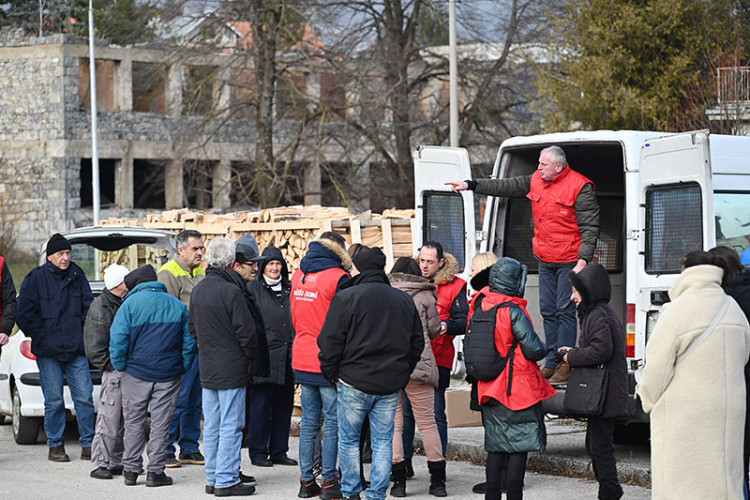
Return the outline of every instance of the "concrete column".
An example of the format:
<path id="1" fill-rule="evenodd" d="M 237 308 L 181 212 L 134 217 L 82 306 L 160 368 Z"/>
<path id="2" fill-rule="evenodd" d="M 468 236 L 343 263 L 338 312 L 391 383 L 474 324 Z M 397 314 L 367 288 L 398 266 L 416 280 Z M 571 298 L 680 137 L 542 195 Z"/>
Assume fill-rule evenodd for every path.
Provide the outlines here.
<path id="1" fill-rule="evenodd" d="M 170 65 L 167 71 L 166 94 L 166 106 L 167 114 L 171 116 L 181 116 L 183 109 L 183 66 L 180 61 Z"/>
<path id="2" fill-rule="evenodd" d="M 133 180 L 134 168 L 132 151 L 129 143 L 124 156 L 121 160 L 117 161 L 116 167 L 115 188 L 115 206 L 119 209 L 132 209 L 134 205 L 134 187 Z"/>
<path id="3" fill-rule="evenodd" d="M 165 169 L 165 201 L 166 209 L 182 208 L 184 205 L 184 185 L 183 181 L 184 169 L 182 160 L 168 160 Z"/>
<path id="4" fill-rule="evenodd" d="M 223 159 L 213 165 L 212 204 L 214 209 L 227 210 L 230 206 L 231 176 L 231 164 L 229 160 Z"/>
<path id="5" fill-rule="evenodd" d="M 117 94 L 117 108 L 122 112 L 131 112 L 133 108 L 132 89 L 133 80 L 132 69 L 132 60 L 130 50 L 126 50 L 124 53 L 123 58 L 119 63 L 119 71 L 118 78 L 119 82 Z"/>
<path id="6" fill-rule="evenodd" d="M 304 180 L 304 205 L 322 205 L 321 171 L 320 164 L 316 161 L 309 164 L 308 168 L 305 169 Z"/>

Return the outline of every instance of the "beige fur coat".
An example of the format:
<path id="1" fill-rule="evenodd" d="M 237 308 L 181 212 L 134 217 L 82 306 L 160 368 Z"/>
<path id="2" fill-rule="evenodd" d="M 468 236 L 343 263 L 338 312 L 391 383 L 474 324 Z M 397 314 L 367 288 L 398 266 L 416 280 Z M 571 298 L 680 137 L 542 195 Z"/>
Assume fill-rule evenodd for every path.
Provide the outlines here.
<path id="1" fill-rule="evenodd" d="M 645 411 L 650 412 L 651 428 L 652 498 L 657 499 L 742 499 L 742 458 L 745 411 L 745 392 L 744 367 L 750 354 L 750 328 L 743 312 L 732 298 L 727 311 L 710 336 L 676 365 L 676 358 L 687 349 L 693 340 L 704 332 L 727 296 L 720 286 L 723 271 L 716 266 L 700 265 L 686 269 L 669 292 L 671 302 L 665 306 L 647 344 L 645 369 L 637 391 Z"/>

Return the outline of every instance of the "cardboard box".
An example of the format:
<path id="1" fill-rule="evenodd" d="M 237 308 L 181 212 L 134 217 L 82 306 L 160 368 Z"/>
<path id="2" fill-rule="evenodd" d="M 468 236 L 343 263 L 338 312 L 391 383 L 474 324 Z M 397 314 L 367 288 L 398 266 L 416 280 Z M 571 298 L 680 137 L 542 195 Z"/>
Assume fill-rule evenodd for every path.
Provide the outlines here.
<path id="1" fill-rule="evenodd" d="M 472 411 L 469 406 L 470 402 L 470 387 L 459 389 L 448 389 L 445 394 L 446 404 L 446 411 L 448 427 L 474 427 L 482 425 L 481 416 L 481 412 Z"/>

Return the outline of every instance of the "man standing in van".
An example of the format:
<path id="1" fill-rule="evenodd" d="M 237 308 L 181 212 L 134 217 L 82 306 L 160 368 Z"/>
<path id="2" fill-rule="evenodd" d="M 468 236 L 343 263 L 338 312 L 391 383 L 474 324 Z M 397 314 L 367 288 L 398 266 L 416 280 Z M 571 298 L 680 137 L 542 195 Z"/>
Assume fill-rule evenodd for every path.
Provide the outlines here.
<path id="1" fill-rule="evenodd" d="M 567 162 L 564 151 L 558 146 L 550 146 L 541 151 L 537 170 L 531 175 L 500 179 L 485 179 L 447 182 L 455 192 L 471 189 L 477 193 L 498 197 L 528 197 L 531 201 L 535 228 L 532 242 L 534 255 L 539 260 L 539 283 L 540 311 L 543 317 L 547 354 L 543 373 L 553 385 L 567 382 L 571 370 L 566 362 L 555 364 L 555 355 L 559 347 L 575 345 L 576 338 L 575 305 L 570 299 L 572 291 L 568 276 L 570 272 L 579 272 L 591 261 L 600 231 L 599 218 L 599 208 L 593 182 L 581 174 L 571 169 Z"/>

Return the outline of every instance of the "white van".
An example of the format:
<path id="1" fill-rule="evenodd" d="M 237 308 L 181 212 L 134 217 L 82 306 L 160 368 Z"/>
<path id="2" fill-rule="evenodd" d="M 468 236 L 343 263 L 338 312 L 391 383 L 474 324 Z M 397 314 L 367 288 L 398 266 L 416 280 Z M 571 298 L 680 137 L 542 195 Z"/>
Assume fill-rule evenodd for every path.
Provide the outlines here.
<path id="1" fill-rule="evenodd" d="M 492 178 L 504 178 L 531 174 L 537 167 L 540 150 L 553 144 L 564 148 L 570 167 L 594 181 L 600 206 L 601 232 L 594 259 L 609 271 L 613 288 L 611 305 L 621 314 L 626 327 L 630 388 L 630 418 L 633 423 L 649 421 L 633 395 L 645 363 L 645 347 L 663 304 L 669 300 L 667 293 L 678 277 L 682 258 L 688 251 L 726 245 L 740 252 L 750 245 L 750 137 L 711 135 L 706 131 L 675 134 L 634 131 L 595 131 L 551 134 L 512 138 L 503 142 L 496 157 Z M 414 153 L 417 226 L 422 229 L 415 244 L 434 239 L 458 258 L 466 277 L 470 269 L 471 259 L 476 251 L 493 251 L 496 255 L 513 257 L 530 267 L 526 295 L 534 326 L 543 335 L 542 319 L 539 312 L 537 262 L 532 253 L 533 222 L 529 199 L 487 197 L 481 231 L 476 231 L 474 192 L 453 193 L 444 182 L 472 178 L 468 153 L 462 148 L 421 147 Z M 545 402 L 545 412 L 562 415 L 563 387 L 556 397 Z"/>

